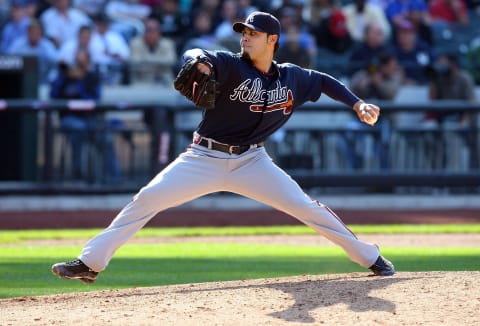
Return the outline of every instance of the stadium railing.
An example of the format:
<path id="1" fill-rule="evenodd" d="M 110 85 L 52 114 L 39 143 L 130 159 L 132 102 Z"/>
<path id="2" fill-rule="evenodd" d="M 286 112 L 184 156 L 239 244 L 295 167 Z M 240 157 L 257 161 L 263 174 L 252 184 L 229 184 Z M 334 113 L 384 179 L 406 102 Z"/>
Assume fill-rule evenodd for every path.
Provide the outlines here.
<path id="1" fill-rule="evenodd" d="M 267 143 L 268 149 L 278 164 L 288 171 L 301 186 L 308 188 L 366 187 L 375 190 L 390 191 L 398 187 L 458 188 L 470 192 L 480 190 L 480 105 L 454 101 L 442 101 L 417 104 L 403 104 L 388 102 L 379 102 L 382 109 L 381 123 L 375 128 L 363 127 L 353 122 L 356 118 L 339 104 L 311 103 L 298 109 L 287 124 Z M 157 103 L 111 103 L 90 101 L 34 100 L 0 100 L 0 120 L 3 112 L 35 112 L 39 116 L 37 172 L 36 178 L 28 180 L 0 180 L 0 193 L 122 193 L 135 191 L 183 151 L 190 141 L 192 133 L 200 121 L 201 111 L 187 103 L 162 105 Z M 128 147 L 127 154 L 121 153 L 122 173 L 119 179 L 109 179 L 105 177 L 106 171 L 99 167 L 103 157 L 102 148 L 88 152 L 95 167 L 82 179 L 73 179 L 69 173 L 64 173 L 60 156 L 69 150 L 58 126 L 58 113 L 65 110 L 112 114 L 130 121 L 102 132 L 111 132 L 116 135 L 116 145 L 121 151 Z M 423 122 L 421 117 L 427 112 L 433 112 L 440 115 L 468 112 L 470 119 L 467 125 L 453 123 L 435 124 Z M 347 156 L 355 153 L 360 163 L 353 165 Z M 9 140 L 0 138 L 0 143 Z"/>

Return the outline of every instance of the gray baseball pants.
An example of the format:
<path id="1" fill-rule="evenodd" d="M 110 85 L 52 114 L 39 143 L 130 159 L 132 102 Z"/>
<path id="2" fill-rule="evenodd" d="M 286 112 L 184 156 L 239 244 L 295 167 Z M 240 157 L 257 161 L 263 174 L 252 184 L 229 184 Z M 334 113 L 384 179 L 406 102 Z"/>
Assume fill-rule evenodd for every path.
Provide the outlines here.
<path id="1" fill-rule="evenodd" d="M 328 207 L 308 197 L 294 180 L 274 163 L 263 147 L 256 148 L 239 155 L 224 153 L 193 144 L 189 148 L 141 189 L 121 211 L 107 228 L 87 242 L 78 258 L 93 270 L 99 272 L 105 269 L 118 248 L 126 242 L 140 229 L 159 212 L 213 192 L 224 191 L 233 192 L 260 202 L 293 216 L 344 249 L 351 260 L 366 268 L 370 267 L 376 260 L 380 252 L 376 245 L 359 240 Z"/>

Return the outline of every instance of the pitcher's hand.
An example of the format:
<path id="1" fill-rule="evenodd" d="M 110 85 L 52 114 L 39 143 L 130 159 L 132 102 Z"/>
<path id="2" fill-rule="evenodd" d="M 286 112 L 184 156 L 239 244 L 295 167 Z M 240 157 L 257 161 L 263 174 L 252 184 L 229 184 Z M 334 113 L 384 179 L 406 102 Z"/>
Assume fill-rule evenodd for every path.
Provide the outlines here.
<path id="1" fill-rule="evenodd" d="M 360 121 L 370 125 L 373 127 L 378 120 L 380 113 L 380 109 L 377 105 L 366 103 L 362 101 L 358 101 L 353 107 L 353 110 L 357 113 L 357 117 L 358 115 Z"/>

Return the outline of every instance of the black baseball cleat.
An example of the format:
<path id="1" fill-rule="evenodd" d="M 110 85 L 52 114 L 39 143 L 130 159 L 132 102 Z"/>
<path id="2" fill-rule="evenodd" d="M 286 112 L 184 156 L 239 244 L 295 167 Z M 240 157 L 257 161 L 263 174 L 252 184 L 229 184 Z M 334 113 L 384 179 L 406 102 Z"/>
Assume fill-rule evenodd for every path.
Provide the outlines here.
<path id="1" fill-rule="evenodd" d="M 99 273 L 92 270 L 81 261 L 77 259 L 69 262 L 58 263 L 53 265 L 51 269 L 53 274 L 57 275 L 62 278 L 69 279 L 77 279 L 81 281 L 86 284 L 91 284 L 95 281 Z"/>
<path id="2" fill-rule="evenodd" d="M 374 264 L 368 268 L 376 275 L 379 276 L 391 276 L 395 274 L 395 269 L 393 264 L 388 260 L 381 256 L 379 256 Z"/>

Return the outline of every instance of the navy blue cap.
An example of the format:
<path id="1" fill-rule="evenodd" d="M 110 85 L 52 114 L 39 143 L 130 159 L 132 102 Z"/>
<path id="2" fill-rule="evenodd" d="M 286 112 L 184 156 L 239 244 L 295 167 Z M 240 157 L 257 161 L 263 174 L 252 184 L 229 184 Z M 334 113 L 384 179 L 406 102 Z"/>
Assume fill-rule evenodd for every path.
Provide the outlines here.
<path id="1" fill-rule="evenodd" d="M 237 22 L 233 24 L 233 30 L 238 33 L 241 33 L 245 27 L 247 27 L 255 31 L 264 32 L 268 34 L 275 34 L 279 35 L 281 29 L 279 20 L 271 14 L 265 12 L 261 12 L 257 11 L 250 14 L 245 20 L 245 22 Z"/>

